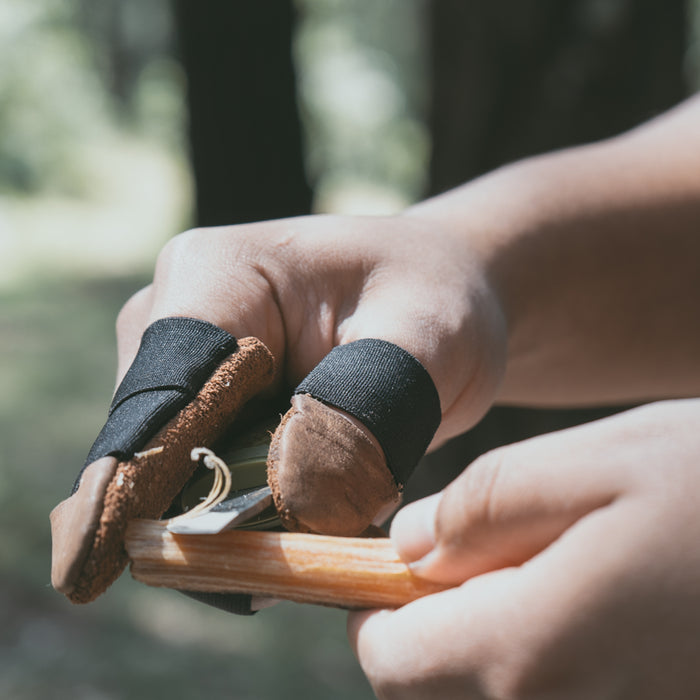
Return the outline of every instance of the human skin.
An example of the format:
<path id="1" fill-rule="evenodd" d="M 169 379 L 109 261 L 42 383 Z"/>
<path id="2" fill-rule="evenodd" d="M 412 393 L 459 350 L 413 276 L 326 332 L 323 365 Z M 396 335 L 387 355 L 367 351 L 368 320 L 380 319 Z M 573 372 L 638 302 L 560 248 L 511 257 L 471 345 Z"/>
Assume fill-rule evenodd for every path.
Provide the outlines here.
<path id="1" fill-rule="evenodd" d="M 262 339 L 278 361 L 278 384 L 293 388 L 334 346 L 362 338 L 378 338 L 395 343 L 412 353 L 427 369 L 438 389 L 443 418 L 435 440 L 441 442 L 474 425 L 491 405 L 504 371 L 506 347 L 505 324 L 500 304 L 463 241 L 445 235 L 432 224 L 406 217 L 352 217 L 316 216 L 190 231 L 174 238 L 159 255 L 153 283 L 128 301 L 117 320 L 118 380 L 122 378 L 136 354 L 143 330 L 154 320 L 168 316 L 191 316 L 215 323 L 237 337 L 254 336 Z"/>
<path id="2" fill-rule="evenodd" d="M 657 119 L 609 141 L 541 156 L 508 166 L 464 186 L 412 208 L 409 214 L 446 228 L 467 239 L 502 304 L 508 325 L 507 370 L 497 398 L 500 402 L 543 406 L 596 404 L 695 395 L 700 385 L 698 306 L 700 270 L 700 96 Z"/>
<path id="3" fill-rule="evenodd" d="M 136 354 L 142 332 L 151 321 L 167 315 L 189 315 L 211 321 L 238 336 L 254 335 L 264 340 L 279 362 L 280 380 L 294 386 L 333 346 L 367 336 L 393 341 L 415 355 L 430 372 L 440 395 L 443 417 L 435 445 L 473 426 L 494 401 L 532 405 L 580 405 L 694 395 L 700 386 L 698 305 L 700 189 L 700 97 L 648 124 L 613 140 L 516 163 L 392 217 L 307 217 L 190 231 L 172 239 L 159 255 L 153 283 L 128 301 L 117 320 L 118 378 L 122 377 Z"/>
<path id="4" fill-rule="evenodd" d="M 442 494 L 411 504 L 397 514 L 392 529 L 393 541 L 406 560 L 415 562 L 415 573 L 432 580 L 454 583 L 456 588 L 411 603 L 398 610 L 351 614 L 348 626 L 351 643 L 378 697 L 384 700 L 556 698 L 560 700 L 621 698 L 679 700 L 700 697 L 700 668 L 697 663 L 700 616 L 700 513 L 696 505 L 700 486 L 700 399 L 688 399 L 651 404 L 604 420 L 501 448 L 474 461 Z"/>
<path id="5" fill-rule="evenodd" d="M 404 347 L 424 364 L 438 388 L 443 416 L 434 446 L 474 425 L 494 402 L 539 406 L 572 406 L 700 395 L 700 100 L 695 99 L 641 128 L 612 140 L 516 163 L 393 217 L 310 217 L 192 231 L 175 238 L 159 257 L 153 283 L 127 303 L 118 321 L 119 376 L 130 366 L 145 326 L 161 316 L 188 315 L 211 321 L 237 336 L 255 335 L 266 343 L 279 362 L 278 386 L 298 383 L 333 346 L 364 337 L 379 337 Z M 482 556 L 476 568 L 467 565 L 475 553 L 425 562 L 415 572 L 464 585 L 396 611 L 351 617 L 350 630 L 362 665 L 381 697 L 476 697 L 541 697 L 552 689 L 556 697 L 644 697 L 610 674 L 582 676 L 559 650 L 580 650 L 589 674 L 611 634 L 606 619 L 617 620 L 622 641 L 626 622 L 635 630 L 648 606 L 665 610 L 692 600 L 700 575 L 676 544 L 694 531 L 691 463 L 697 464 L 695 402 L 662 404 L 652 416 L 611 419 L 632 422 L 586 428 L 585 437 L 547 437 L 539 472 L 520 484 L 528 511 L 526 532 L 493 524 L 489 509 L 478 534 L 508 556 Z M 694 664 L 686 664 L 688 637 L 681 633 L 683 616 L 669 615 L 655 634 L 645 634 L 638 654 L 613 643 L 610 653 L 619 655 L 620 674 L 648 663 L 653 652 L 693 683 Z M 635 461 L 643 473 L 688 483 L 656 504 L 653 538 L 634 493 L 644 489 L 624 481 Z M 408 561 L 430 550 L 433 528 L 414 524 L 436 515 L 423 505 L 399 514 L 393 537 Z M 458 545 L 471 537 L 457 509 L 440 506 L 437 533 L 452 532 Z M 599 503 L 592 473 L 617 475 L 614 506 Z M 656 421 L 666 435 L 644 449 L 641 439 Z M 609 542 L 610 552 L 585 579 L 582 571 Z M 421 664 L 417 652 L 443 648 L 442 660 Z M 517 640 L 533 649 L 529 655 L 513 656 Z M 548 607 L 539 586 L 553 581 Z M 548 483 L 561 485 L 559 496 L 544 489 Z M 491 473 L 487 467 L 470 468 L 467 474 Z M 401 656 L 417 660 L 412 674 Z M 634 542 L 634 533 L 643 533 L 644 548 Z M 498 464 L 499 459 L 487 455 L 482 464 Z M 446 649 L 441 639 L 463 642 Z M 543 570 L 537 562 L 555 562 Z"/>
<path id="6" fill-rule="evenodd" d="M 700 529 L 696 497 L 700 483 L 700 399 L 656 403 L 603 421 L 501 448 L 478 459 L 442 493 L 409 506 L 396 515 L 391 534 L 398 550 L 417 575 L 456 587 L 395 610 L 350 614 L 348 627 L 351 643 L 379 698 L 394 698 L 687 698 L 700 696 L 700 671 L 697 664 L 697 631 L 700 620 L 700 559 L 695 545 Z M 659 120 L 612 141 L 519 163 L 414 209 L 412 213 L 457 229 L 470 211 L 484 217 L 469 241 L 484 261 L 502 302 L 510 333 L 507 366 L 499 400 L 534 405 L 574 405 L 699 395 L 700 279 L 700 105 L 697 98 Z M 497 191 L 503 199 L 503 212 L 491 207 Z"/>

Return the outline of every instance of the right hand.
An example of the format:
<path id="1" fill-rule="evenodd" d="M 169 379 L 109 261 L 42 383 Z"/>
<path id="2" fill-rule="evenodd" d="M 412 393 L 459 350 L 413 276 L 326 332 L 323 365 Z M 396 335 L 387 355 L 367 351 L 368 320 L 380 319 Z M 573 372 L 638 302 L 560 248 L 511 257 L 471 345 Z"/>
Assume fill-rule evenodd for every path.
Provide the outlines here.
<path id="1" fill-rule="evenodd" d="M 700 399 L 654 403 L 599 421 L 505 446 L 480 457 L 440 494 L 410 504 L 394 517 L 391 534 L 394 545 L 417 576 L 456 587 L 417 600 L 399 609 L 351 613 L 349 624 L 350 640 L 377 695 L 382 699 L 551 698 L 566 700 L 593 698 L 685 700 L 700 697 L 700 669 L 697 663 L 697 631 L 700 624 L 700 512 L 696 503 L 700 484 L 700 439 L 697 428 L 700 417 Z"/>

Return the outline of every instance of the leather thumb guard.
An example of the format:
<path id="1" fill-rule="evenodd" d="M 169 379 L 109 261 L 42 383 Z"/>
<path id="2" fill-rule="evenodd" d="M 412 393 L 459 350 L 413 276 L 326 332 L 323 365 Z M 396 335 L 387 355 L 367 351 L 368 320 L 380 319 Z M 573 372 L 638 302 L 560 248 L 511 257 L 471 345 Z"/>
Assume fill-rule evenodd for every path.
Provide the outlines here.
<path id="1" fill-rule="evenodd" d="M 403 486 L 427 448 L 442 418 L 438 393 L 428 372 L 411 354 L 390 342 L 374 339 L 362 339 L 333 349 L 295 390 L 290 407 L 273 437 L 268 458 L 268 479 L 282 523 L 290 530 L 355 537 L 365 531 L 384 508 L 398 503 Z"/>

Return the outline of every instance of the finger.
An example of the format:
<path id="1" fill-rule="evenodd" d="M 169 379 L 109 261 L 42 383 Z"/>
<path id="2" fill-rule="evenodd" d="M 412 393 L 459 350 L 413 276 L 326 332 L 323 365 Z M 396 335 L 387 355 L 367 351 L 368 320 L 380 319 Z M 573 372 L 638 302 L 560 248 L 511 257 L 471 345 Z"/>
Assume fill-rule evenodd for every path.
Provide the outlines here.
<path id="1" fill-rule="evenodd" d="M 220 227 L 188 231 L 171 239 L 158 256 L 154 278 L 152 302 L 149 323 L 161 318 L 177 316 L 201 319 L 225 330 L 235 337 L 255 337 L 261 340 L 280 361 L 285 349 L 284 326 L 268 277 L 270 271 L 265 269 L 273 265 L 262 239 L 275 228 L 272 224 L 263 226 L 259 224 L 252 230 L 250 226 Z M 273 246 L 271 239 L 266 242 L 268 247 Z"/>
<path id="2" fill-rule="evenodd" d="M 397 610 L 363 611 L 349 614 L 347 628 L 349 642 L 376 694 L 381 698 L 422 699 L 435 696 L 445 700 L 453 698 L 511 697 L 499 683 L 497 665 L 516 661 L 520 650 L 503 632 L 502 620 L 513 620 L 517 611 L 511 601 L 512 591 L 517 585 L 517 572 L 505 570 L 478 577 L 460 587 L 420 599 Z"/>
<path id="3" fill-rule="evenodd" d="M 453 289 L 448 284 L 435 286 L 433 279 L 429 283 L 406 275 L 403 279 L 385 287 L 369 288 L 352 317 L 343 324 L 343 337 L 348 340 L 364 337 L 378 337 L 401 346 L 419 360 L 429 373 L 439 392 L 442 409 L 442 420 L 432 445 L 434 447 L 474 426 L 491 406 L 502 376 L 505 359 L 505 333 L 500 312 L 495 303 L 486 293 L 467 293 Z M 455 303 L 457 299 L 466 296 L 470 299 L 468 304 Z"/>
<path id="4" fill-rule="evenodd" d="M 379 511 L 389 503 L 397 503 L 401 488 L 427 447 L 440 421 L 440 402 L 430 375 L 412 355 L 393 343 L 375 339 L 363 339 L 334 349 L 297 388 L 289 411 L 273 436 L 268 459 L 268 478 L 279 513 L 288 529 L 338 535 L 358 535 L 370 525 Z"/>
<path id="5" fill-rule="evenodd" d="M 128 300 L 119 313 L 116 325 L 117 347 L 117 386 L 119 385 L 136 356 L 144 332 L 149 324 L 153 300 L 153 288 L 151 284 L 136 293 Z"/>
<path id="6" fill-rule="evenodd" d="M 219 327 L 192 318 L 165 318 L 152 323 L 143 335 L 137 355 L 114 396 L 107 421 L 92 447 L 70 496 L 52 512 L 53 553 L 52 578 L 55 587 L 76 602 L 87 602 L 101 593 L 121 572 L 126 562 L 123 541 L 126 525 L 130 519 L 160 517 L 195 469 L 190 455 L 192 448 L 213 443 L 231 423 L 245 403 L 269 385 L 273 378 L 274 362 L 269 350 L 256 338 L 238 340 Z"/>
<path id="7" fill-rule="evenodd" d="M 435 547 L 435 524 L 436 512 L 443 492 L 441 492 L 407 505 L 397 512 L 392 521 L 390 535 L 397 551 L 405 562 L 416 562 L 429 553 Z"/>
<path id="8" fill-rule="evenodd" d="M 611 453 L 630 454 L 614 448 L 622 442 L 640 439 L 631 420 L 629 432 L 624 429 L 626 419 L 618 417 L 540 437 L 493 451 L 480 458 L 446 489 L 439 500 L 416 504 L 397 517 L 391 532 L 397 547 L 416 574 L 439 582 L 456 583 L 483 572 L 524 562 L 552 542 L 572 524 L 586 514 L 611 502 L 622 491 L 626 476 L 637 467 L 634 459 L 619 465 L 619 456 L 614 469 L 608 467 Z"/>

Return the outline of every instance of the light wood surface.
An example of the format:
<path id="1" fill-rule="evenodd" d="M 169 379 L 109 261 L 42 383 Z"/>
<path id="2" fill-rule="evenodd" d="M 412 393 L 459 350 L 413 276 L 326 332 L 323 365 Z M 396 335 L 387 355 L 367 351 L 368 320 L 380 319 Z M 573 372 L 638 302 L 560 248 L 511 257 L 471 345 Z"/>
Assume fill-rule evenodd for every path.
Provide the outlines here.
<path id="1" fill-rule="evenodd" d="M 446 587 L 416 578 L 399 558 L 389 538 L 349 538 L 282 532 L 230 530 L 214 535 L 175 535 L 167 531 L 164 521 L 139 520 L 130 523 L 126 538 L 127 552 L 132 560 L 131 571 L 134 578 L 148 585 L 198 591 L 251 593 L 305 603 L 312 603 L 347 608 L 397 607 Z"/>

